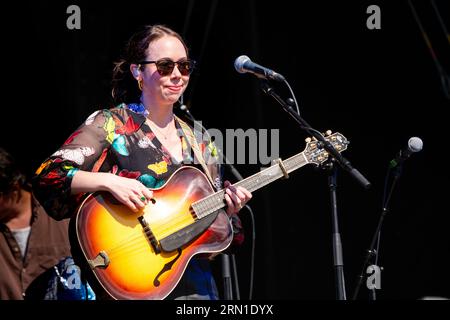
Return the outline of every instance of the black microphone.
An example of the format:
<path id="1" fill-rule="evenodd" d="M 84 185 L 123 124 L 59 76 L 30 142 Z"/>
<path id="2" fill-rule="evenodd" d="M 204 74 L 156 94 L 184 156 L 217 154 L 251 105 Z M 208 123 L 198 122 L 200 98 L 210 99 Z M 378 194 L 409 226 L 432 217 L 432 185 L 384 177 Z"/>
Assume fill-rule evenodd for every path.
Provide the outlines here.
<path id="1" fill-rule="evenodd" d="M 404 149 L 400 150 L 396 157 L 390 161 L 390 168 L 392 168 L 396 167 L 400 165 L 414 153 L 421 151 L 423 147 L 423 142 L 420 138 L 416 137 L 411 137 L 408 142 L 408 146 Z"/>
<path id="2" fill-rule="evenodd" d="M 235 59 L 234 66 L 237 72 L 242 73 L 250 72 L 260 78 L 266 79 L 270 79 L 282 82 L 286 80 L 281 74 L 277 73 L 270 69 L 266 68 L 251 61 L 251 59 L 247 56 L 243 55 Z"/>

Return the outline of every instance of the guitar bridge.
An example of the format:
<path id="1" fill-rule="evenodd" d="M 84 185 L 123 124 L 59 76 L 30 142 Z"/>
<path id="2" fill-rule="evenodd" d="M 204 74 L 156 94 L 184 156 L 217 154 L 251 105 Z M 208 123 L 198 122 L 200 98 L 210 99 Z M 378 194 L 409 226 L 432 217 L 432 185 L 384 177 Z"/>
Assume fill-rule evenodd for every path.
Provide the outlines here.
<path id="1" fill-rule="evenodd" d="M 155 237 L 148 224 L 143 216 L 141 216 L 137 218 L 139 221 L 144 230 L 144 232 L 146 236 L 154 250 L 156 254 L 159 254 L 161 251 L 158 242 Z"/>

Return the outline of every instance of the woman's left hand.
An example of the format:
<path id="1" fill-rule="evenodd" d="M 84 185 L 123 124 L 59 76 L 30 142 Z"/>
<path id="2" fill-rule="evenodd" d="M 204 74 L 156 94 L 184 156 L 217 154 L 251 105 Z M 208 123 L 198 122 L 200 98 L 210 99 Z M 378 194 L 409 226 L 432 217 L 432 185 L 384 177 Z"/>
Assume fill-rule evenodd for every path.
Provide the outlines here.
<path id="1" fill-rule="evenodd" d="M 233 186 L 228 180 L 224 182 L 225 192 L 225 200 L 227 204 L 227 208 L 226 213 L 230 216 L 239 212 L 246 204 L 252 197 L 252 194 L 246 189 L 239 186 L 237 187 Z"/>

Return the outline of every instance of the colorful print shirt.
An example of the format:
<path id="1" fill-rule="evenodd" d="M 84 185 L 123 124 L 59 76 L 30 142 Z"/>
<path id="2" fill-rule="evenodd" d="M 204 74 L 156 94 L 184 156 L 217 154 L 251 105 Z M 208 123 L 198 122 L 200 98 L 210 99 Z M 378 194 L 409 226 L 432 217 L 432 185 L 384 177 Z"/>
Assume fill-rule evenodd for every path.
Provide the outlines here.
<path id="1" fill-rule="evenodd" d="M 187 140 L 178 122 L 175 122 L 181 140 L 183 152 L 183 159 L 181 163 L 176 161 L 159 141 L 146 122 L 145 110 L 142 105 L 132 104 L 128 105 L 122 104 L 115 108 L 96 111 L 66 140 L 62 147 L 51 156 L 38 168 L 34 182 L 37 192 L 37 197 L 50 215 L 58 220 L 69 217 L 74 213 L 83 195 L 71 196 L 71 182 L 76 170 L 109 172 L 124 177 L 137 179 L 149 188 L 159 188 L 182 164 L 190 164 L 198 167 L 202 170 L 200 165 L 195 165 L 192 149 L 188 147 Z M 210 141 L 201 141 L 199 145 L 215 183 L 215 188 L 220 189 L 222 185 L 220 167 L 218 163 L 214 158 L 218 156 L 214 146 Z"/>
<path id="2" fill-rule="evenodd" d="M 84 194 L 71 195 L 71 181 L 77 170 L 108 172 L 127 178 L 137 179 L 149 188 L 157 188 L 163 185 L 172 174 L 183 165 L 187 164 L 195 166 L 203 171 L 201 164 L 194 164 L 194 154 L 191 149 L 178 121 L 175 122 L 181 140 L 183 161 L 179 162 L 171 156 L 169 152 L 160 142 L 146 122 L 147 112 L 142 104 L 122 104 L 111 109 L 99 110 L 90 115 L 82 125 L 66 140 L 64 144 L 39 167 L 33 180 L 33 186 L 36 196 L 49 215 L 58 220 L 70 217 L 76 210 L 83 198 Z M 210 139 L 204 139 L 198 143 L 214 182 L 214 186 L 217 190 L 222 188 L 222 177 L 216 149 Z M 243 240 L 243 234 L 241 224 L 236 214 L 231 218 L 235 236 L 232 245 L 240 244 Z M 211 284 L 212 279 L 206 279 L 208 287 L 215 290 L 206 290 L 207 294 L 201 297 L 217 298 L 215 286 Z M 206 291 L 195 287 L 195 283 L 191 285 L 188 280 L 189 291 L 195 292 Z M 197 259 L 192 259 L 183 278 L 189 275 L 191 267 Z M 203 271 L 191 273 L 196 274 L 208 275 Z"/>

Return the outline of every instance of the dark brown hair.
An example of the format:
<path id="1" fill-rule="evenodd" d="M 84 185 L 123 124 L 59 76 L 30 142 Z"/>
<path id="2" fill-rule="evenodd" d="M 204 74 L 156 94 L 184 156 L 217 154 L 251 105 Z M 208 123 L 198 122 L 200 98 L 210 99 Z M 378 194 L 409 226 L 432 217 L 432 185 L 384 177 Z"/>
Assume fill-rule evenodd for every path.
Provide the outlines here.
<path id="1" fill-rule="evenodd" d="M 114 63 L 114 66 L 112 78 L 112 96 L 114 104 L 134 102 L 139 102 L 139 98 L 141 93 L 138 87 L 137 82 L 133 77 L 130 71 L 130 64 L 137 63 L 146 59 L 147 55 L 147 50 L 150 43 L 165 36 L 173 36 L 180 40 L 188 54 L 188 49 L 183 39 L 178 33 L 163 25 L 147 25 L 133 35 L 128 41 L 124 50 L 123 56 L 119 61 Z"/>
<path id="2" fill-rule="evenodd" d="M 15 185 L 18 184 L 19 187 L 23 187 L 27 185 L 27 178 L 19 166 L 15 161 L 12 155 L 5 150 L 0 147 L 0 193 L 8 193 L 13 190 Z"/>

